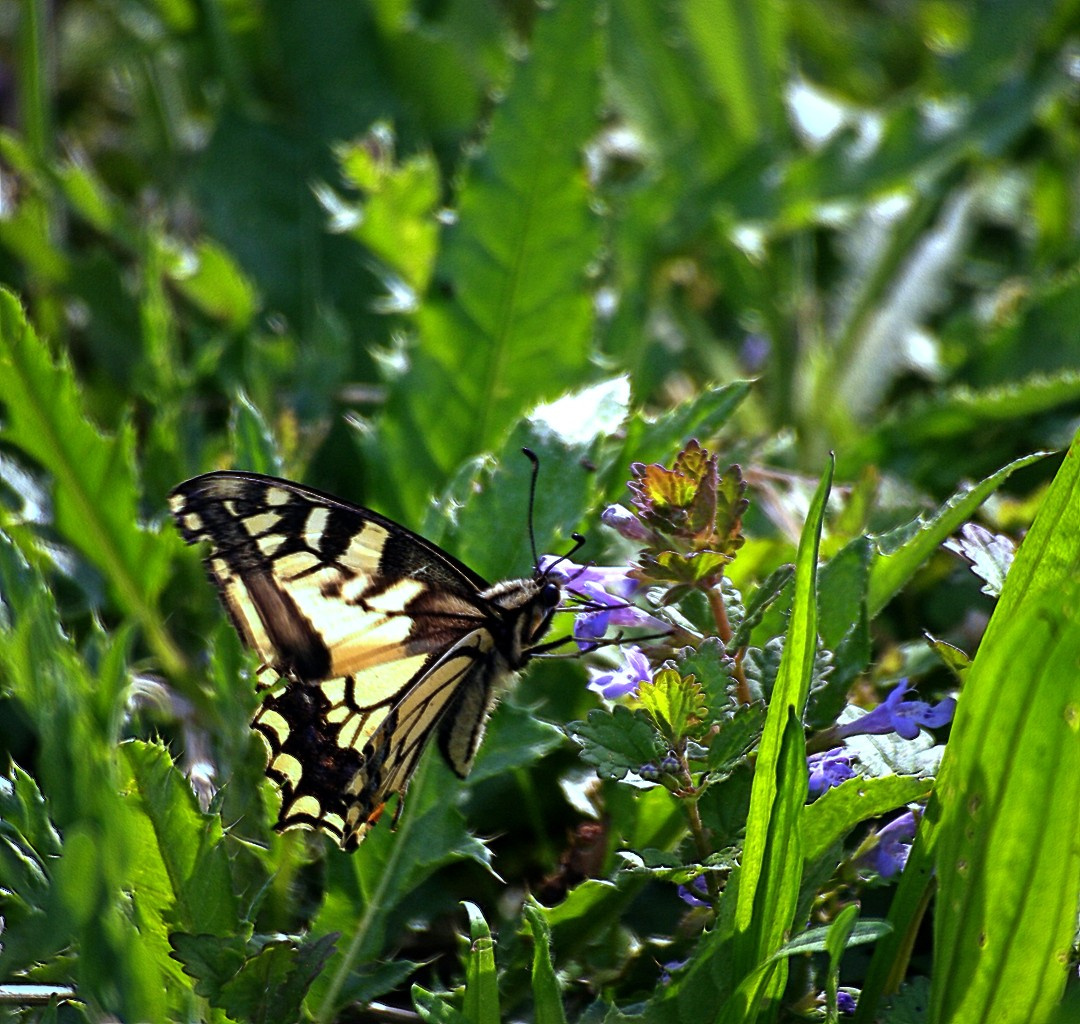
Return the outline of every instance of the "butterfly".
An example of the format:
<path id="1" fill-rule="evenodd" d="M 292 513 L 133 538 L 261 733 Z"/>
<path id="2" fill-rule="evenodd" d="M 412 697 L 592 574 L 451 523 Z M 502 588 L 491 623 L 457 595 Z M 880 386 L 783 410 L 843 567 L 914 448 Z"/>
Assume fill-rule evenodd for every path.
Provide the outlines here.
<path id="1" fill-rule="evenodd" d="M 325 829 L 347 850 L 356 848 L 393 793 L 403 795 L 427 742 L 435 736 L 443 757 L 461 778 L 470 771 L 494 700 L 502 684 L 536 654 L 561 642 L 542 643 L 562 598 L 562 586 L 538 568 L 531 577 L 491 584 L 433 543 L 380 514 L 294 482 L 246 472 L 212 472 L 181 483 L 170 493 L 170 509 L 187 543 L 209 542 L 206 567 L 240 636 L 274 679 L 252 723 L 268 747 L 267 774 L 281 787 L 282 803 L 277 829 L 307 827 Z"/>

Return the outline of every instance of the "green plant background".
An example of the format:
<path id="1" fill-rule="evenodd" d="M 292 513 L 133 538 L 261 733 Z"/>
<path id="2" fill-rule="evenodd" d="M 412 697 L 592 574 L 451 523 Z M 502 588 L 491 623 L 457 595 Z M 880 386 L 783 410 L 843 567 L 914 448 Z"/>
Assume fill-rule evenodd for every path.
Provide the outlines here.
<path id="1" fill-rule="evenodd" d="M 946 899 L 889 1020 L 1076 1020 L 1078 996 L 1045 963 L 1068 958 L 1077 901 L 1077 796 L 1073 460 L 1028 456 L 1069 446 L 1080 410 L 1078 4 L 927 1 L 872 6 L 854 0 L 504 3 L 253 0 L 7 0 L 0 10 L 0 555 L 0 749 L 9 783 L 0 789 L 0 985 L 32 981 L 44 1003 L 4 1003 L 28 1019 L 343 1020 L 376 998 L 435 1020 L 560 1019 L 763 1019 L 778 1014 L 714 978 L 723 930 L 697 945 L 689 979 L 664 990 L 658 972 L 685 908 L 658 876 L 616 872 L 620 848 L 675 850 L 684 835 L 666 792 L 605 785 L 608 838 L 592 874 L 552 909 L 521 900 L 555 876 L 582 814 L 574 796 L 591 772 L 555 724 L 584 718 L 596 704 L 574 662 L 538 664 L 498 709 L 475 772 L 464 785 L 426 757 L 396 831 L 380 827 L 351 858 L 306 835 L 271 833 L 276 800 L 248 725 L 256 700 L 250 669 L 192 553 L 166 523 L 166 494 L 180 479 L 223 465 L 291 476 L 401 519 L 491 578 L 528 573 L 526 443 L 542 456 L 537 543 L 561 551 L 576 528 L 590 534 L 585 557 L 614 557 L 596 515 L 624 493 L 630 462 L 670 459 L 694 435 L 744 467 L 753 503 L 731 580 L 747 593 L 804 545 L 791 627 L 775 606 L 754 633 L 844 647 L 851 681 L 875 683 L 908 671 L 944 691 L 955 682 L 920 640 L 925 630 L 973 655 L 993 603 L 941 542 L 978 510 L 989 527 L 1019 537 L 1044 505 L 1039 546 L 991 626 L 994 643 L 968 675 L 993 691 L 954 732 L 996 736 L 990 747 L 960 743 L 942 778 L 941 831 L 926 840 Z M 909 870 L 900 885 L 865 892 L 863 915 L 893 920 L 872 961 L 854 944 L 843 960 L 864 987 L 863 1020 L 870 1020 L 905 929 L 896 907 L 918 905 L 927 881 Z M 833 451 L 836 481 L 820 544 L 817 611 L 804 520 Z M 761 921 L 732 948 L 747 978 L 778 945 Z M 956 807 L 983 786 L 999 823 L 969 835 Z M 819 856 L 861 818 L 796 823 Z M 1034 939 L 1023 949 L 996 938 L 977 955 L 987 917 Z M 1034 880 L 1060 900 L 1013 906 Z M 986 867 L 976 887 L 958 879 L 969 862 Z M 930 975 L 932 1018 L 914 1015 Z M 839 964 L 841 917 L 828 954 Z"/>

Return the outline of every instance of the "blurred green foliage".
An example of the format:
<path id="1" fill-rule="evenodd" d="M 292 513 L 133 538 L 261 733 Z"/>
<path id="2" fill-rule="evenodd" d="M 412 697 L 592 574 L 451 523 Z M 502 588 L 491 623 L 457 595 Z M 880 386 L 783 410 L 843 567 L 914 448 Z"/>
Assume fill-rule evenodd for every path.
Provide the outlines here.
<path id="1" fill-rule="evenodd" d="M 1080 6 L 1076 0 L 744 3 L 739 0 L 528 2 L 296 0 L 0 0 L 0 512 L 0 987 L 16 979 L 59 994 L 27 1019 L 332 1020 L 382 996 L 431 1020 L 596 1019 L 641 1010 L 658 1020 L 717 1012 L 776 982 L 752 972 L 790 956 L 776 916 L 732 941 L 727 918 L 697 947 L 671 885 L 700 869 L 669 791 L 602 784 L 603 835 L 590 852 L 582 786 L 594 774 L 550 720 L 611 741 L 584 750 L 592 765 L 615 763 L 612 747 L 651 749 L 626 710 L 599 711 L 572 662 L 539 663 L 498 709 L 473 776 L 461 785 L 436 757 L 423 761 L 396 832 L 380 826 L 352 858 L 307 835 L 271 833 L 276 800 L 248 725 L 256 700 L 249 662 L 165 515 L 167 491 L 185 477 L 222 465 L 300 478 L 403 520 L 492 578 L 528 572 L 526 443 L 542 457 L 536 542 L 558 551 L 576 528 L 590 533 L 584 557 L 617 561 L 631 552 L 597 527 L 598 509 L 624 497 L 630 462 L 670 459 L 695 434 L 742 467 L 752 505 L 727 583 L 756 692 L 797 689 L 776 638 L 797 646 L 812 726 L 831 723 L 849 693 L 908 673 L 944 690 L 954 679 L 920 640 L 925 631 L 971 655 L 992 604 L 940 543 L 979 509 L 991 528 L 1019 535 L 1059 464 L 1030 454 L 1067 445 L 1080 414 Z M 874 778 L 859 809 L 840 791 L 798 813 L 789 784 L 796 730 L 777 718 L 766 751 L 788 806 L 774 814 L 753 797 L 754 825 L 801 832 L 802 874 L 787 875 L 757 834 L 754 874 L 781 888 L 783 906 L 829 919 L 846 893 L 825 884 L 866 820 L 925 795 L 925 779 Z M 714 755 L 728 777 L 700 806 L 714 834 L 736 840 L 752 804 L 744 751 L 761 724 L 747 716 Z M 838 484 L 824 522 L 816 612 L 805 552 L 796 584 L 788 567 L 831 450 Z M 811 937 L 834 999 L 840 949 L 880 933 L 836 914 L 830 934 Z M 1071 608 L 1041 597 L 1023 622 L 1075 629 Z M 1071 565 L 1074 527 L 1059 507 L 1047 564 Z M 877 997 L 888 987 L 880 957 L 851 968 Z M 659 963 L 696 956 L 682 979 L 658 989 Z M 936 923 L 942 941 L 962 945 L 975 922 Z M 954 780 L 988 771 L 980 751 L 958 760 Z M 1022 793 L 1050 798 L 1051 779 L 1028 771 Z M 884 917 L 889 887 L 866 890 L 863 906 Z M 734 948 L 742 975 L 718 979 L 713 966 Z M 507 897 L 527 888 L 561 895 L 536 905 Z M 994 949 L 993 969 L 1035 976 Z M 1039 692 L 1067 677 L 1058 654 Z M 1057 863 L 1067 905 L 1073 860 Z M 938 989 L 935 1007 L 958 1007 L 961 996 Z M 832 658 L 811 664 L 816 633 Z M 806 981 L 793 965 L 787 992 Z"/>

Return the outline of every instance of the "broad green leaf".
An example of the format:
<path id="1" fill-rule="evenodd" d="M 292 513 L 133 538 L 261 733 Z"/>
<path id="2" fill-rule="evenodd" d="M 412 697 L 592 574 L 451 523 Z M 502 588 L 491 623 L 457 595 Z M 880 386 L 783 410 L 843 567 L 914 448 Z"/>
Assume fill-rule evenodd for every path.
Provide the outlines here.
<path id="1" fill-rule="evenodd" d="M 467 167 L 458 200 L 457 222 L 446 232 L 436 270 L 437 285 L 425 299 L 418 316 L 419 344 L 409 355 L 409 372 L 393 383 L 377 446 L 370 451 L 383 467 L 402 511 L 415 513 L 465 458 L 496 447 L 515 418 L 536 401 L 553 397 L 587 376 L 594 313 L 584 277 L 600 243 L 583 166 L 583 148 L 595 131 L 598 96 L 598 35 L 594 9 L 588 4 L 562 3 L 538 13 L 528 58 L 518 67 L 505 99 L 496 109 L 480 155 Z"/>
<path id="2" fill-rule="evenodd" d="M 140 525 L 139 502 L 133 465 L 135 433 L 127 423 L 116 438 L 107 437 L 89 422 L 72 370 L 66 359 L 55 360 L 27 322 L 17 300 L 8 292 L 0 292 L 0 377 L 4 378 L 4 417 L 0 437 L 38 462 L 52 475 L 54 520 L 57 530 L 102 572 L 118 605 L 143 627 L 166 671 L 180 675 L 184 661 L 168 636 L 156 605 L 165 577 L 171 546 Z"/>
<path id="3" fill-rule="evenodd" d="M 463 1003 L 463 1014 L 473 1024 L 500 1024 L 500 1005 L 493 940 L 490 929 L 479 908 L 474 903 L 464 902 L 470 925 L 470 948 L 466 963 L 466 982 Z"/>
<path id="4" fill-rule="evenodd" d="M 935 912 L 935 954 L 932 978 L 932 1015 L 943 1024 L 980 1020 L 1046 1021 L 1064 992 L 1080 894 L 1080 717 L 1080 590 L 1075 585 L 1035 594 L 1006 626 L 986 638 L 969 672 L 936 793 L 940 810 L 935 846 L 939 890 Z"/>
<path id="5" fill-rule="evenodd" d="M 989 725 L 998 700 L 1022 715 L 1012 726 L 1020 733 L 1028 716 L 1054 719 L 1053 700 L 1044 695 L 1038 707 L 1027 708 L 1026 689 L 1046 677 L 1040 666 L 1035 680 L 1014 673 L 1009 665 L 999 677 L 979 666 L 980 661 L 1000 664 L 1000 645 L 1016 645 L 1020 619 L 1034 628 L 1035 609 L 1071 593 L 1072 582 L 1080 577 L 1080 440 L 1075 438 L 1011 567 L 1000 598 L 970 669 L 954 723 L 954 738 L 961 723 L 976 721 Z M 943 811 L 935 790 L 889 912 L 894 934 L 879 946 L 870 965 L 857 1011 L 856 1024 L 872 1021 L 883 993 L 897 989 L 906 966 L 907 949 L 929 900 L 929 885 L 939 844 L 951 845 L 955 853 L 961 836 L 943 837 L 937 823 Z M 982 765 L 983 749 L 981 743 L 950 744 L 939 774 L 939 787 L 955 796 L 957 790 L 949 775 L 955 770 L 968 779 Z M 980 785 L 993 785 L 996 793 L 1011 800 L 1015 792 L 1003 775 L 1013 766 L 999 757 Z M 954 970 L 974 971 L 979 959 L 968 949 L 958 960 L 956 952 L 935 946 L 943 964 L 951 962 Z M 1032 873 L 1046 868 L 1038 859 L 1046 848 L 1040 841 L 1020 857 L 1015 870 Z M 1044 915 L 1041 922 L 1048 928 L 1029 953 L 1013 948 L 1012 955 L 1022 961 L 1038 957 L 1054 939 L 1051 924 Z M 1032 805 L 1054 800 L 1047 788 L 1058 785 L 1056 776 L 1033 779 Z M 993 842 L 999 842 L 1007 811 L 997 808 Z M 952 828 L 964 828 L 962 807 L 954 807 L 950 813 Z M 1017 999 L 1040 997 L 1023 982 L 1017 991 Z M 1063 721 L 1051 721 L 1049 742 L 1059 739 Z M 981 875 L 964 880 L 963 887 L 984 886 L 988 880 Z M 1068 871 L 1070 858 L 1063 856 L 1057 870 Z M 1055 638 L 1054 652 L 1070 640 Z M 998 969 L 1011 972 L 1013 965 L 1001 961 Z M 1006 886 L 1015 894 L 1021 890 L 1009 879 Z M 1028 665 L 1036 652 L 1021 654 Z M 971 736 L 972 725 L 964 725 L 964 733 Z M 996 959 L 1002 959 L 1001 948 L 995 948 Z M 977 838 L 989 844 L 989 834 Z M 956 892 L 956 879 L 950 878 L 950 885 Z M 946 927 L 959 928 L 955 921 Z"/>

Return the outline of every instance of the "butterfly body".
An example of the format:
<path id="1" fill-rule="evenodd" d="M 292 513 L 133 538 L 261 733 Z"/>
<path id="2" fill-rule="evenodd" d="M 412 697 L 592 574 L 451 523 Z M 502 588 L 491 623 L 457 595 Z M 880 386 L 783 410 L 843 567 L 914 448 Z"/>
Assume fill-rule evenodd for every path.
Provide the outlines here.
<path id="1" fill-rule="evenodd" d="M 403 793 L 428 739 L 437 735 L 441 753 L 459 776 L 468 774 L 499 686 L 528 662 L 548 628 L 562 592 L 542 574 L 492 585 L 437 546 L 379 514 L 292 482 L 250 473 L 213 472 L 182 483 L 170 495 L 171 508 L 185 541 L 210 543 L 206 566 L 239 633 L 276 678 L 252 723 L 269 747 L 267 773 L 281 786 L 283 800 L 278 828 L 313 827 L 326 829 L 347 849 L 357 845 L 392 793 Z"/>

